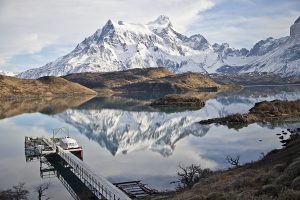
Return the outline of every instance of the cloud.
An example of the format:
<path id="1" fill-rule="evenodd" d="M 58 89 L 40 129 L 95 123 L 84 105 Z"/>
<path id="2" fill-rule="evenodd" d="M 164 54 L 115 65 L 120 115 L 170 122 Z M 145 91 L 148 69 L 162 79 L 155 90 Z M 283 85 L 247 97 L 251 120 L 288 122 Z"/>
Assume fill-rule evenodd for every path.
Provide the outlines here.
<path id="1" fill-rule="evenodd" d="M 243 48 L 241 47 L 251 48 L 257 41 L 271 37 L 277 38 L 289 35 L 289 29 L 290 27 L 299 15 L 300 7 L 300 2 L 297 0 L 266 0 L 262 1 L 252 0 L 245 0 L 241 1 L 235 0 L 219 0 L 213 8 L 202 13 L 198 17 L 195 23 L 191 24 L 188 29 L 190 33 L 201 33 L 212 43 L 218 42 L 216 43 L 228 42 L 232 47 Z"/>
<path id="2" fill-rule="evenodd" d="M 121 20 L 139 23 L 146 23 L 155 19 L 158 15 L 163 14 L 168 15 L 171 19 L 174 27 L 178 30 L 185 31 L 188 25 L 196 19 L 198 13 L 206 10 L 214 6 L 213 0 L 141 0 L 108 0 L 84 0 L 86 1 L 74 0 L 46 1 L 34 0 L 19 1 L 15 0 L 0 0 L 0 32 L 1 36 L 0 59 L 0 68 L 4 68 L 9 71 L 13 62 L 10 60 L 15 56 L 21 54 L 33 54 L 38 52 L 49 45 L 71 44 L 75 45 L 104 25 L 108 19 L 117 20 Z M 25 70 L 24 66 L 23 68 L 18 70 Z"/>
<path id="3" fill-rule="evenodd" d="M 201 33 L 212 43 L 217 42 L 219 43 L 226 42 L 237 48 L 245 47 L 249 48 L 257 41 L 271 36 L 276 38 L 289 35 L 289 27 L 299 15 L 300 7 L 299 0 L 142 0 L 67 0 L 51 1 L 29 0 L 24 1 L 12 0 L 0 0 L 0 69 L 18 72 L 34 67 L 41 66 L 58 57 L 62 56 L 61 52 L 67 52 L 72 50 L 77 44 L 103 26 L 108 19 L 139 23 L 146 23 L 155 19 L 161 14 L 169 16 L 175 29 L 179 32 L 189 35 Z M 41 55 L 50 47 L 57 53 L 48 57 L 48 54 Z M 55 50 L 63 47 L 63 50 Z"/>

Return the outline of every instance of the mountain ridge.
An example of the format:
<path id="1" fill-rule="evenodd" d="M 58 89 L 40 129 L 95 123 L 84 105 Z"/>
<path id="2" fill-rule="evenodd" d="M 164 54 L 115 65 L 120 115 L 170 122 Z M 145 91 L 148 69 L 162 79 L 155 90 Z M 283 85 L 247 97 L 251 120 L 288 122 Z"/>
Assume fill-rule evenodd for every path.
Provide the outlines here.
<path id="1" fill-rule="evenodd" d="M 127 23 L 123 21 L 114 22 L 110 20 L 101 28 L 78 44 L 73 51 L 62 57 L 39 68 L 28 70 L 17 75 L 22 78 L 38 78 L 44 76 L 63 76 L 71 73 L 90 72 L 102 72 L 121 71 L 134 68 L 165 67 L 173 72 L 178 73 L 190 71 L 208 74 L 215 73 L 237 73 L 260 72 L 270 72 L 278 74 L 282 76 L 300 75 L 300 41 L 299 37 L 300 29 L 300 22 L 295 21 L 291 28 L 291 35 L 283 38 L 275 39 L 270 37 L 264 40 L 259 41 L 249 50 L 244 48 L 240 49 L 231 48 L 227 43 L 211 45 L 202 35 L 196 34 L 189 37 L 175 31 L 169 18 L 165 16 L 159 16 L 157 19 L 144 25 L 131 23 Z"/>

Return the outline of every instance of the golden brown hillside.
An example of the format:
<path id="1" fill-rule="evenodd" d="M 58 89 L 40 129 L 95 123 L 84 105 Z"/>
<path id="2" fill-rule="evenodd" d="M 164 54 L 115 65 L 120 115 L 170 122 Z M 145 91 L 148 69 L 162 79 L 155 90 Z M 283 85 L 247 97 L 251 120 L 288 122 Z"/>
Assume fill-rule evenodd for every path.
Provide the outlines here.
<path id="1" fill-rule="evenodd" d="M 144 92 L 177 93 L 179 92 L 196 91 L 216 91 L 224 87 L 213 80 L 208 76 L 198 73 L 194 73 L 174 74 L 165 68 L 147 68 L 145 69 L 132 69 L 124 71 L 101 73 L 83 73 L 71 74 L 64 77 L 66 79 L 80 84 L 104 94 L 113 93 Z"/>
<path id="2" fill-rule="evenodd" d="M 148 80 L 154 79 L 167 76 L 173 74 L 168 69 L 164 68 L 151 68 L 141 69 L 137 68 L 123 71 L 111 72 L 107 72 L 91 73 L 91 72 L 71 74 L 64 76 L 64 78 L 70 81 L 75 82 L 87 87 L 98 91 L 107 89 L 111 89 L 120 87 L 134 83 L 141 82 Z"/>
<path id="3" fill-rule="evenodd" d="M 64 96 L 90 95 L 94 95 L 97 93 L 90 89 L 76 83 L 74 83 L 59 77 L 43 77 L 36 80 L 26 79 L 21 79 L 13 77 L 4 76 L 0 76 L 0 98 L 25 97 L 44 97 L 49 96 L 53 97 Z"/>
<path id="4" fill-rule="evenodd" d="M 188 72 L 183 74 L 172 74 L 164 77 L 160 77 L 155 79 L 146 80 L 142 82 L 135 83 L 121 87 L 122 90 L 135 91 L 141 91 L 162 92 L 176 92 L 201 91 L 199 92 L 208 91 L 212 91 L 217 92 L 222 86 L 217 83 L 208 76 L 203 74 L 197 73 Z"/>

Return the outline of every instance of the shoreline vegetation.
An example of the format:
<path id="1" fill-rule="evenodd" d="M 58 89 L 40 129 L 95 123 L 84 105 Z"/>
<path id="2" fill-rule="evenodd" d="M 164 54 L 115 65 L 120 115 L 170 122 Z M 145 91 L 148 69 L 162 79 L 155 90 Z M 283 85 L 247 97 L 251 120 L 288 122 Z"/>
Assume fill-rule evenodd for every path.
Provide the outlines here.
<path id="1" fill-rule="evenodd" d="M 291 120 L 296 119 L 300 117 L 300 99 L 293 101 L 282 100 L 264 101 L 257 103 L 250 109 L 248 113 L 244 114 L 235 114 L 224 117 L 218 118 L 209 119 L 200 121 L 199 123 L 206 125 L 214 123 L 227 126 L 230 128 L 240 128 L 248 125 L 254 123 L 270 123 L 287 122 Z M 300 119 L 297 120 L 300 121 Z"/>
<path id="2" fill-rule="evenodd" d="M 185 168 L 180 167 L 178 174 L 180 182 L 185 183 L 186 180 L 190 180 L 190 184 L 182 184 L 190 187 L 180 187 L 176 192 L 163 192 L 153 196 L 144 198 L 146 200 L 243 200 L 247 199 L 256 200 L 271 200 L 275 199 L 282 200 L 298 200 L 300 197 L 300 135 L 294 130 L 288 130 L 291 134 L 289 139 L 285 140 L 284 148 L 280 149 L 274 149 L 257 161 L 252 162 L 241 165 L 232 163 L 232 167 L 226 170 L 216 171 L 213 172 L 208 169 L 201 169 L 197 166 L 193 165 Z M 181 178 L 183 174 L 185 178 Z"/>

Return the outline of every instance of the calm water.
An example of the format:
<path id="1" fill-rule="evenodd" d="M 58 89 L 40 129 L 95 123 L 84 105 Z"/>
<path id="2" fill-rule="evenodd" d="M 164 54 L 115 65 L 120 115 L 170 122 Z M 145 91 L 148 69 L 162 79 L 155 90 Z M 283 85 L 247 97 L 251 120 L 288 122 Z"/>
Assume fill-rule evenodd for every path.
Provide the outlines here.
<path id="1" fill-rule="evenodd" d="M 199 164 L 203 167 L 208 167 L 212 169 L 221 169 L 229 166 L 223 161 L 226 154 L 234 155 L 239 154 L 242 162 L 257 160 L 262 153 L 266 153 L 275 148 L 280 148 L 281 144 L 276 134 L 289 127 L 300 124 L 270 126 L 269 124 L 253 124 L 238 130 L 228 128 L 224 126 L 208 125 L 200 125 L 195 123 L 203 119 L 225 116 L 232 113 L 245 113 L 257 102 L 265 100 L 282 99 L 292 100 L 300 98 L 300 86 L 280 86 L 270 87 L 248 87 L 238 92 L 214 95 L 210 94 L 205 107 L 199 110 L 184 111 L 176 110 L 158 110 L 147 106 L 147 98 L 136 95 L 130 98 L 121 97 L 107 98 L 95 98 L 83 103 L 69 104 L 71 108 L 64 107 L 62 102 L 53 103 L 55 108 L 51 106 L 32 106 L 32 101 L 15 103 L 9 102 L 1 102 L 2 110 L 0 124 L 0 188 L 4 189 L 21 182 L 25 182 L 32 198 L 35 198 L 34 187 L 43 182 L 50 182 L 50 188 L 47 192 L 47 196 L 57 199 L 72 199 L 72 197 L 59 179 L 55 177 L 42 179 L 40 175 L 40 164 L 39 160 L 32 162 L 26 162 L 24 154 L 24 137 L 45 135 L 50 137 L 53 128 L 68 126 L 71 134 L 84 148 L 84 161 L 97 172 L 103 175 L 113 182 L 140 180 L 152 187 L 161 190 L 169 190 L 175 188 L 170 182 L 176 180 L 176 173 L 179 164 L 184 166 L 192 164 Z"/>

